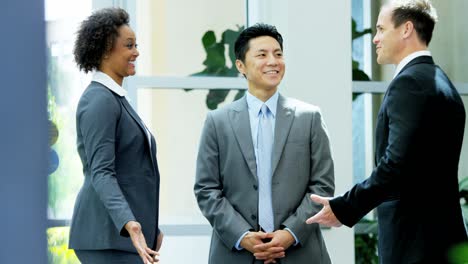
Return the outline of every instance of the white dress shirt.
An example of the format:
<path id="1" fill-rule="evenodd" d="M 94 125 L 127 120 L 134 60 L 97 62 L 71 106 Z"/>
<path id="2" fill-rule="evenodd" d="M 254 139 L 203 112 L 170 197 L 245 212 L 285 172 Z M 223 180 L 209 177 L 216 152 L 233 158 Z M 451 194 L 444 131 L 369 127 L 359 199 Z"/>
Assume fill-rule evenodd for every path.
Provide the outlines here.
<path id="1" fill-rule="evenodd" d="M 407 56 L 402 60 L 400 62 L 397 66 L 393 78 L 395 78 L 400 72 L 409 62 L 418 57 L 423 56 L 431 56 L 431 52 L 427 50 L 423 50 L 421 51 L 417 51 L 412 53 Z"/>

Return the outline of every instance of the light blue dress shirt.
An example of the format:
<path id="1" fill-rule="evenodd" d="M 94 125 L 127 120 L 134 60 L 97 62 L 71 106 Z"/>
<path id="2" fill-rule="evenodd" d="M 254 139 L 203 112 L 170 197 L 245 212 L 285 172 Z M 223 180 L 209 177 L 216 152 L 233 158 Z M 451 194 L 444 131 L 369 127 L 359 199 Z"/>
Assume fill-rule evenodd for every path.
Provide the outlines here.
<path id="1" fill-rule="evenodd" d="M 256 159 L 258 165 L 258 148 L 257 139 L 258 129 L 260 114 L 260 110 L 263 104 L 267 105 L 270 111 L 271 115 L 268 115 L 268 118 L 271 118 L 273 137 L 274 139 L 274 135 L 277 107 L 279 95 L 278 91 L 265 102 L 252 95 L 248 90 L 246 93 L 246 98 L 248 107 L 251 132 L 253 143 Z M 239 245 L 242 240 L 250 231 L 246 231 L 239 239 L 236 244 L 236 249 L 240 250 L 244 249 Z M 291 233 L 295 240 L 295 246 L 299 243 L 298 239 L 294 233 L 288 227 L 284 228 Z"/>

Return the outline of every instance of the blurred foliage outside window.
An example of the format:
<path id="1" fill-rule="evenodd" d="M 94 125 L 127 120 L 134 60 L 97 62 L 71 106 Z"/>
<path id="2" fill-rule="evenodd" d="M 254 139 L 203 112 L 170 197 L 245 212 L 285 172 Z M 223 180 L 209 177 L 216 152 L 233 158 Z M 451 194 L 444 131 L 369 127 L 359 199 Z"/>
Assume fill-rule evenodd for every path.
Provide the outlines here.
<path id="1" fill-rule="evenodd" d="M 214 31 L 209 30 L 202 36 L 202 43 L 206 53 L 206 58 L 202 64 L 206 67 L 202 71 L 189 75 L 192 76 L 207 76 L 230 77 L 237 77 L 239 74 L 235 64 L 236 59 L 234 51 L 234 45 L 235 41 L 244 28 L 244 26 L 237 26 L 237 30 L 228 29 L 223 32 L 221 39 L 217 41 Z M 213 110 L 217 108 L 219 104 L 225 101 L 231 89 L 209 89 L 205 102 L 208 109 Z M 234 100 L 240 99 L 244 94 L 246 90 L 240 89 L 236 93 Z M 226 59 L 226 46 L 228 51 L 228 59 Z M 231 62 L 229 67 L 226 62 Z M 186 89 L 186 91 L 190 91 L 190 89 Z"/>

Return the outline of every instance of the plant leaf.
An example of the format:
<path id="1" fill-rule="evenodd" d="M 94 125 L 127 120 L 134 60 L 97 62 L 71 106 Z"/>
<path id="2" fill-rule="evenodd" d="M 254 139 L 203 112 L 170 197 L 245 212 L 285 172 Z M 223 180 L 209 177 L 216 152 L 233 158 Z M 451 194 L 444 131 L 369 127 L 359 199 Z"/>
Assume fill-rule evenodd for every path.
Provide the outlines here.
<path id="1" fill-rule="evenodd" d="M 205 50 L 206 51 L 211 46 L 216 43 L 216 37 L 214 31 L 210 30 L 203 35 L 202 39 L 202 43 Z"/>
<path id="2" fill-rule="evenodd" d="M 228 52 L 230 60 L 232 64 L 232 65 L 231 69 L 235 70 L 237 74 L 237 70 L 235 64 L 236 58 L 234 50 L 234 45 L 236 40 L 245 27 L 244 26 L 240 26 L 240 28 L 237 24 L 237 31 L 236 31 L 229 29 L 225 30 L 222 35 L 222 42 L 227 45 L 228 45 Z"/>
<path id="3" fill-rule="evenodd" d="M 208 93 L 206 99 L 206 104 L 209 109 L 212 110 L 216 109 L 220 103 L 224 102 L 230 90 L 228 89 L 215 89 L 217 90 L 211 89 Z"/>

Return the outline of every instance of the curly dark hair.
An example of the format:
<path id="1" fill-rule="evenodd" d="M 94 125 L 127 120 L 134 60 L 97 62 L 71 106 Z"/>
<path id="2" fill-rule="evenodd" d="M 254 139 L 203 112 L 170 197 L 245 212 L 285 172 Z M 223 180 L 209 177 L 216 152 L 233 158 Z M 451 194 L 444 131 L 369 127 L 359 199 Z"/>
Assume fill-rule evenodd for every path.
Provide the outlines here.
<path id="1" fill-rule="evenodd" d="M 119 27 L 129 24 L 129 16 L 127 12 L 120 8 L 105 8 L 95 12 L 87 19 L 82 22 L 77 34 L 77 38 L 74 47 L 74 54 L 75 60 L 80 70 L 84 70 L 85 73 L 98 69 L 101 63 L 103 56 L 111 50 L 118 35 L 118 31 Z"/>

